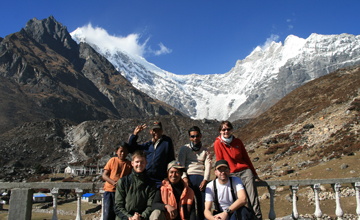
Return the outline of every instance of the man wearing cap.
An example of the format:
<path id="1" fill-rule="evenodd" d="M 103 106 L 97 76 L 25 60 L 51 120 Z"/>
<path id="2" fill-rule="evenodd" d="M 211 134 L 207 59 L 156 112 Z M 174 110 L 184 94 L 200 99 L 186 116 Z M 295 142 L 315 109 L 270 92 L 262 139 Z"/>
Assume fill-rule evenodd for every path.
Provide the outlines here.
<path id="1" fill-rule="evenodd" d="M 190 143 L 182 146 L 179 152 L 178 159 L 180 164 L 184 165 L 187 171 L 183 173 L 182 179 L 187 183 L 188 183 L 195 193 L 197 210 L 204 210 L 205 195 L 205 191 L 206 185 L 210 180 L 211 158 L 210 154 L 205 146 L 202 146 L 201 140 L 202 136 L 201 132 L 199 127 L 193 126 L 188 131 Z M 203 211 L 197 211 L 197 220 L 204 220 L 204 215 Z"/>
<path id="2" fill-rule="evenodd" d="M 143 144 L 137 144 L 138 134 L 147 127 L 147 124 L 139 125 L 135 128 L 134 133 L 130 136 L 129 141 L 130 146 L 129 150 L 130 154 L 136 150 L 144 150 L 147 156 L 147 161 L 146 172 L 149 177 L 156 182 L 158 187 L 160 186 L 162 181 L 167 177 L 167 172 L 166 168 L 168 163 L 175 159 L 175 155 L 174 150 L 173 143 L 170 137 L 163 135 L 162 125 L 160 121 L 150 121 L 150 133 L 153 139 Z"/>
<path id="3" fill-rule="evenodd" d="M 174 160 L 168 164 L 167 168 L 168 174 L 168 178 L 163 180 L 160 189 L 156 193 L 153 200 L 152 207 L 153 211 L 150 217 L 150 220 L 195 220 L 196 218 L 194 200 L 194 192 L 181 178 L 182 175 L 186 170 L 184 166 L 180 165 L 180 163 Z"/>
<path id="4" fill-rule="evenodd" d="M 213 220 L 233 220 L 240 219 L 245 220 L 250 219 L 254 219 L 255 217 L 247 207 L 245 206 L 246 202 L 246 194 L 242 183 L 239 177 L 230 177 L 230 170 L 228 162 L 225 160 L 218 160 L 215 165 L 215 171 L 216 179 L 207 184 L 206 190 L 205 201 L 205 207 L 204 214 L 206 219 Z M 215 212 L 213 213 L 211 212 L 212 204 L 214 202 Z"/>

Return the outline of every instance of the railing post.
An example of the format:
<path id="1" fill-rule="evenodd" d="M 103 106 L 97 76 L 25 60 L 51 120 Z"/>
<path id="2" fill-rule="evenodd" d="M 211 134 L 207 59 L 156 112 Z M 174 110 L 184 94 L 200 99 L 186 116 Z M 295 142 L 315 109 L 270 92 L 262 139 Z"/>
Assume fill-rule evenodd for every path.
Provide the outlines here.
<path id="1" fill-rule="evenodd" d="M 355 184 L 356 196 L 357 205 L 356 212 L 358 216 L 358 220 L 360 220 L 360 182 L 356 182 Z"/>
<path id="2" fill-rule="evenodd" d="M 275 211 L 274 208 L 274 196 L 276 188 L 276 186 L 269 186 L 268 188 L 270 195 L 270 205 L 269 218 L 270 220 L 274 220 L 276 217 Z"/>
<path id="3" fill-rule="evenodd" d="M 101 208 L 102 212 L 101 210 L 101 216 L 100 220 L 103 220 L 104 210 L 104 205 L 103 207 L 104 203 L 104 194 L 105 190 L 101 189 L 99 191 L 102 199 L 101 203 L 102 209 Z"/>
<path id="4" fill-rule="evenodd" d="M 315 203 L 316 207 L 314 215 L 316 216 L 318 220 L 321 219 L 322 214 L 323 214 L 320 208 L 319 198 L 320 184 L 319 182 L 318 184 L 314 184 L 313 187 L 315 199 Z"/>
<path id="5" fill-rule="evenodd" d="M 299 186 L 297 185 L 292 185 L 294 186 L 290 186 L 291 190 L 292 190 L 293 198 L 293 210 L 292 215 L 293 219 L 298 219 L 299 215 L 297 208 L 297 192 L 299 188 Z"/>
<path id="6" fill-rule="evenodd" d="M 340 192 L 341 184 L 339 183 L 334 183 L 336 184 L 331 184 L 334 189 L 335 193 L 336 204 L 336 208 L 335 213 L 338 218 L 338 219 L 342 219 L 343 213 L 344 215 L 342 208 L 341 209 L 340 198 Z"/>
<path id="7" fill-rule="evenodd" d="M 75 192 L 77 196 L 77 212 L 76 219 L 74 220 L 82 220 L 81 215 L 81 198 L 83 194 L 83 190 L 81 189 L 76 188 L 75 191 Z"/>
<path id="8" fill-rule="evenodd" d="M 58 220 L 57 215 L 57 202 L 59 190 L 59 188 L 53 188 L 51 191 L 51 193 L 53 197 L 53 213 L 52 220 Z"/>
<path id="9" fill-rule="evenodd" d="M 8 215 L 8 219 L 12 220 L 13 219 L 30 220 L 31 218 L 32 210 L 33 194 L 33 190 L 29 188 L 13 188 L 11 192 L 9 208 Z"/>

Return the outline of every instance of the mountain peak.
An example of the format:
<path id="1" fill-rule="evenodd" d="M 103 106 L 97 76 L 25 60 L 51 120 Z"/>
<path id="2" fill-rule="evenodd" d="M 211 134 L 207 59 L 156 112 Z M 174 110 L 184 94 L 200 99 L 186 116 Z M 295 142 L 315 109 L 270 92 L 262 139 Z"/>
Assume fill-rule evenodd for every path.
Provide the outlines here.
<path id="1" fill-rule="evenodd" d="M 262 48 L 259 46 L 258 46 L 243 60 L 246 62 L 248 62 L 252 60 L 258 59 L 260 56 L 261 58 L 261 56 L 263 52 Z"/>
<path id="2" fill-rule="evenodd" d="M 304 44 L 306 40 L 297 36 L 293 35 L 289 35 L 285 40 L 284 42 L 284 46 L 287 46 L 289 44 Z"/>
<path id="3" fill-rule="evenodd" d="M 302 84 L 340 68 L 355 64 L 360 62 L 360 44 L 359 37 L 336 35 L 323 35 L 313 34 L 306 39 L 301 38 L 294 35 L 289 35 L 284 42 L 270 42 L 262 47 L 258 46 L 243 60 L 238 60 L 233 68 L 229 72 L 222 74 L 199 75 L 195 74 L 178 76 L 156 67 L 144 59 L 137 59 L 133 55 L 126 56 L 121 50 L 113 51 L 106 50 L 102 45 L 101 39 L 89 43 L 100 53 L 110 61 L 116 68 L 125 77 L 137 88 L 152 97 L 160 100 L 176 108 L 194 118 L 200 119 L 205 118 L 222 120 L 226 119 L 235 120 L 241 118 L 247 118 L 256 116 L 268 109 L 285 95 Z M 77 29 L 76 34 L 72 32 L 72 37 L 86 41 L 91 38 L 90 34 L 82 33 Z"/>
<path id="4" fill-rule="evenodd" d="M 48 18 L 41 20 L 34 18 L 28 21 L 25 27 L 25 32 L 37 42 L 41 44 L 46 44 L 50 48 L 73 62 L 76 57 L 74 55 L 78 49 L 78 45 L 71 37 L 68 31 L 66 26 L 63 26 L 60 22 L 56 21 L 54 17 L 50 16 Z"/>
<path id="5" fill-rule="evenodd" d="M 125 118 L 144 118 L 149 116 L 166 115 L 174 115 L 187 116 L 176 109 L 160 101 L 152 99 L 147 95 L 135 88 L 115 69 L 113 65 L 87 43 L 76 44 L 63 25 L 51 17 L 41 20 L 33 19 L 26 23 L 26 27 L 19 32 L 9 35 L 0 42 L 1 65 L 0 72 L 0 98 L 3 98 L 5 104 L 0 107 L 0 115 L 5 115 L 6 120 L 0 120 L 0 133 L 15 125 L 28 121 L 44 120 L 50 117 L 57 118 L 66 118 L 78 123 L 87 120 L 99 120 Z M 32 109 L 30 111 L 22 109 Z"/>
<path id="6" fill-rule="evenodd" d="M 59 22 L 57 22 L 53 16 L 51 16 L 47 18 L 42 20 L 38 20 L 37 18 L 34 18 L 28 21 L 25 27 L 26 32 L 31 36 L 39 43 L 46 43 L 47 38 L 45 37 L 50 36 L 56 39 L 58 38 L 62 38 L 68 34 L 66 27 L 65 27 Z"/>

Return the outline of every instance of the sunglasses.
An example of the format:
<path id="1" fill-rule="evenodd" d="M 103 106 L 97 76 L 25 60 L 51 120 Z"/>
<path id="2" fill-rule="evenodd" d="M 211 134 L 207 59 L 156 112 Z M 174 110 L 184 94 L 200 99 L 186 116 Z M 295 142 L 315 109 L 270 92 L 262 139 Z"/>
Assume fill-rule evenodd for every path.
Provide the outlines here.
<path id="1" fill-rule="evenodd" d="M 228 129 L 224 129 L 220 130 L 224 132 L 225 131 L 231 131 L 233 129 L 229 128 L 226 128 Z"/>
<path id="2" fill-rule="evenodd" d="M 192 138 L 200 137 L 200 134 L 196 134 L 198 135 L 190 135 L 191 139 Z"/>

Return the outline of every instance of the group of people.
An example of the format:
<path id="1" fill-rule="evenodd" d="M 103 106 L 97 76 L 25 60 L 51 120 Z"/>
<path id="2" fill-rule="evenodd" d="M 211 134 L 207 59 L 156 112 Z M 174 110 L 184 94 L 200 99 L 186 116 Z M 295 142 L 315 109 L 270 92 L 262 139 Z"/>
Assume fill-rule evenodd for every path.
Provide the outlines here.
<path id="1" fill-rule="evenodd" d="M 172 219 L 179 220 L 200 220 L 207 219 L 211 220 L 262 219 L 256 186 L 255 179 L 259 179 L 243 144 L 241 140 L 232 135 L 233 125 L 228 121 L 221 121 L 219 128 L 220 135 L 215 139 L 214 148 L 217 162 L 215 164 L 215 180 L 210 181 L 211 161 L 211 154 L 201 141 L 202 135 L 198 126 L 191 127 L 188 132 L 190 141 L 180 149 L 177 160 L 175 158 L 174 147 L 171 138 L 163 134 L 163 129 L 160 121 L 152 121 L 149 126 L 152 140 L 141 144 L 137 143 L 139 133 L 147 128 L 146 124 L 137 126 L 127 142 L 117 142 L 116 152 L 117 156 L 110 159 L 104 168 L 103 178 L 106 182 L 104 188 L 103 219 L 132 220 L 168 220 Z M 126 160 L 128 153 L 132 154 L 132 161 Z"/>

